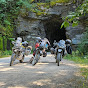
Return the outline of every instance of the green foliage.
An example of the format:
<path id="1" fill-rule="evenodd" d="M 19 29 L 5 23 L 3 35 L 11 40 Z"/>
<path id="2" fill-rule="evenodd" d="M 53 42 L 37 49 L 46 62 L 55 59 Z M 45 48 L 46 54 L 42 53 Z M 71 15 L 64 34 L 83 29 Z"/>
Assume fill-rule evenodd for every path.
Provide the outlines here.
<path id="1" fill-rule="evenodd" d="M 76 8 L 75 12 L 69 12 L 69 14 L 64 18 L 65 22 L 72 23 L 72 25 L 73 27 L 78 25 L 79 21 L 81 16 L 85 16 L 88 12 L 88 0 L 84 0 L 83 3 Z M 62 26 L 66 27 L 69 25 L 67 24 L 68 25 L 63 25 L 63 23 L 61 27 L 64 27 Z"/>
<path id="2" fill-rule="evenodd" d="M 57 3 L 67 3 L 73 0 L 51 0 L 50 5 L 51 6 L 57 5 L 55 4 Z"/>
<path id="3" fill-rule="evenodd" d="M 30 6 L 31 1 L 29 0 L 0 0 L 0 38 L 1 42 L 0 50 L 3 50 L 1 47 L 4 47 L 2 46 L 3 42 L 3 37 L 10 39 L 13 35 L 13 31 L 16 27 L 15 21 L 20 13 L 22 11 L 20 10 L 24 8 L 26 11 L 30 9 L 27 8 L 31 8 L 31 4 Z M 6 43 L 7 45 L 6 40 L 7 39 L 4 40 L 5 44 L 4 46 L 6 47 Z"/>
<path id="4" fill-rule="evenodd" d="M 81 68 L 81 71 L 80 71 L 83 78 L 84 78 L 83 87 L 84 88 L 88 88 L 88 69 L 86 68 Z"/>
<path id="5" fill-rule="evenodd" d="M 71 60 L 76 62 L 77 63 L 83 64 L 86 65 L 84 64 L 88 65 L 88 55 L 86 55 L 86 56 L 82 54 L 83 55 L 79 55 L 79 51 L 78 50 L 74 52 L 72 52 L 72 55 L 67 54 L 64 58 L 65 59 Z"/>
<path id="6" fill-rule="evenodd" d="M 45 13 L 46 9 L 47 9 L 54 6 L 58 3 L 64 3 L 62 4 L 67 3 L 71 1 L 72 2 L 74 0 L 45 0 L 45 2 L 44 3 L 40 2 L 37 2 L 34 7 L 33 9 L 32 7 L 32 11 L 36 13 L 36 15 L 47 15 L 49 13 Z M 42 6 L 43 8 L 44 9 L 41 8 Z M 32 6 L 34 5 L 33 3 Z"/>
<path id="7" fill-rule="evenodd" d="M 14 23 L 15 20 L 18 16 L 20 13 L 23 17 L 24 16 L 28 15 L 29 10 L 34 12 L 38 14 L 36 15 L 40 15 L 45 14 L 45 15 L 47 14 L 43 12 L 46 10 L 42 10 L 41 7 L 42 6 L 49 8 L 51 6 L 53 6 L 57 3 L 65 3 L 70 1 L 72 0 L 46 0 L 45 3 L 31 3 L 35 0 L 0 0 L 0 14 L 1 12 L 0 17 L 0 27 L 1 25 L 0 30 L 3 30 L 1 31 L 0 32 L 2 35 L 10 37 L 13 36 L 12 33 L 15 28 L 15 21 Z"/>
<path id="8" fill-rule="evenodd" d="M 88 69 L 84 68 L 81 68 L 82 75 L 85 79 L 86 81 L 88 78 Z"/>
<path id="9" fill-rule="evenodd" d="M 4 47 L 6 51 L 7 49 L 7 44 L 8 46 L 7 42 L 7 39 L 11 41 L 15 40 L 12 38 L 8 38 L 4 36 L 2 36 L 4 37 L 0 36 L 0 50 L 4 51 L 3 50 L 3 46 Z M 3 45 L 3 41 L 4 41 L 4 45 Z M 12 46 L 11 42 L 10 45 L 11 46 Z"/>
<path id="10" fill-rule="evenodd" d="M 88 55 L 88 28 L 86 28 L 86 31 L 82 34 L 84 34 L 81 40 L 81 42 L 79 46 L 78 47 L 79 53 L 81 54 Z"/>
<path id="11" fill-rule="evenodd" d="M 74 52 L 72 52 L 72 55 L 68 55 L 68 54 L 63 58 L 66 59 L 76 62 L 78 64 L 80 64 L 78 65 L 83 67 L 80 69 L 80 75 L 85 79 L 79 80 L 83 83 L 83 87 L 81 88 L 87 88 L 88 86 L 88 68 L 85 67 L 88 67 L 88 55 L 84 56 L 84 55 L 79 56 L 79 51 L 78 50 Z"/>
<path id="12" fill-rule="evenodd" d="M 2 44 L 3 40 L 1 36 L 0 39 L 0 50 L 3 50 L 3 42 Z"/>
<path id="13" fill-rule="evenodd" d="M 4 51 L 0 51 L 0 58 L 3 57 L 7 56 L 12 55 L 12 51 L 11 50 L 7 51 L 8 50 Z"/>
<path id="14" fill-rule="evenodd" d="M 30 0 L 29 1 L 27 0 L 23 1 L 25 0 L 0 0 L 0 14 L 1 12 L 0 17 L 0 30 L 3 30 L 1 31 L 0 32 L 1 34 L 8 37 L 12 37 L 12 33 L 15 28 L 15 22 L 14 22 L 16 18 L 17 18 L 20 13 L 21 9 L 23 8 L 27 9 L 25 8 L 31 8 L 31 6 L 29 2 Z"/>
<path id="15" fill-rule="evenodd" d="M 61 26 L 61 29 L 64 25 L 64 27 L 68 27 L 69 25 L 70 24 L 66 21 L 64 21 Z"/>
<path id="16" fill-rule="evenodd" d="M 64 25 L 64 27 L 68 27 L 71 22 L 73 27 L 77 26 L 80 21 L 80 17 L 85 16 L 88 12 L 88 0 L 83 0 L 83 3 L 82 4 L 77 7 L 79 8 L 76 8 L 75 12 L 69 12 L 69 16 L 68 14 L 64 19 L 63 17 L 64 21 L 61 26 L 61 29 Z M 85 55 L 86 54 L 87 56 L 88 52 L 88 29 L 87 27 L 86 32 L 84 32 L 84 35 L 81 40 L 81 43 L 78 48 L 80 54 L 84 54 Z"/>

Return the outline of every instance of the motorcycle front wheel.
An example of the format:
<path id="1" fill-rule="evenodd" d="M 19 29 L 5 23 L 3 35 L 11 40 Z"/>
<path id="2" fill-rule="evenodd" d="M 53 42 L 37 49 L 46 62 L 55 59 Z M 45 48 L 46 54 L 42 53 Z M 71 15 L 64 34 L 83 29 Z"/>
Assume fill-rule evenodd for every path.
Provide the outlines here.
<path id="1" fill-rule="evenodd" d="M 33 56 L 29 61 L 29 62 L 31 65 L 34 58 Z"/>
<path id="2" fill-rule="evenodd" d="M 35 56 L 32 62 L 33 67 L 36 63 L 37 63 L 40 58 L 40 54 L 35 54 Z"/>
<path id="3" fill-rule="evenodd" d="M 56 63 L 57 61 L 57 66 L 61 65 L 60 64 L 61 57 L 61 53 L 58 53 L 57 56 Z"/>
<path id="4" fill-rule="evenodd" d="M 13 53 L 11 57 L 10 65 L 11 67 L 16 57 L 15 53 Z"/>

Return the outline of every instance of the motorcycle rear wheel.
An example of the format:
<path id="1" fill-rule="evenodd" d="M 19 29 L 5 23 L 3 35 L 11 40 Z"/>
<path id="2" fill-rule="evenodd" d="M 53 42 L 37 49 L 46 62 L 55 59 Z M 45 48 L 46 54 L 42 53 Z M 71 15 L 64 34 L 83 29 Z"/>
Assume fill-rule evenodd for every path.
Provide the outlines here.
<path id="1" fill-rule="evenodd" d="M 33 67 L 36 63 L 36 60 L 34 59 L 32 62 Z"/>
<path id="2" fill-rule="evenodd" d="M 21 60 L 18 61 L 21 63 L 23 63 L 24 57 L 24 55 L 23 55 Z"/>
<path id="3" fill-rule="evenodd" d="M 29 61 L 29 62 L 31 65 L 34 58 L 33 56 Z"/>

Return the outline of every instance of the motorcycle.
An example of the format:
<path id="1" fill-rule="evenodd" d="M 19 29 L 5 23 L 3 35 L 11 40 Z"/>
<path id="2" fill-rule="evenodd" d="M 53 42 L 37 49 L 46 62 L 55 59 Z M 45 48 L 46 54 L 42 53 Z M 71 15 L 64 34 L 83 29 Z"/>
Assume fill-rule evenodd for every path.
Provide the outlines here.
<path id="1" fill-rule="evenodd" d="M 55 48 L 51 48 L 51 54 L 55 54 L 55 57 L 57 65 L 58 67 L 60 64 L 60 60 L 61 62 L 62 58 L 66 53 L 66 48 L 64 40 L 60 40 L 59 42 L 55 42 L 54 45 Z"/>
<path id="2" fill-rule="evenodd" d="M 30 58 L 32 59 L 28 62 L 32 63 L 33 66 L 39 61 L 40 57 L 41 56 L 46 57 L 47 55 L 46 48 L 47 44 L 46 44 L 43 46 L 41 46 L 41 42 L 37 48 L 36 46 L 36 50 L 34 52 L 34 58 Z"/>
<path id="3" fill-rule="evenodd" d="M 40 58 L 41 54 L 39 53 L 41 52 L 39 48 L 40 47 L 36 48 L 35 54 L 33 59 L 32 64 L 33 66 L 37 63 Z"/>
<path id="4" fill-rule="evenodd" d="M 22 63 L 24 59 L 24 55 L 22 51 L 22 46 L 15 46 L 15 42 L 13 42 L 14 46 L 12 49 L 12 54 L 10 64 L 11 67 L 13 63 L 16 59 L 19 60 L 20 63 Z"/>
<path id="5" fill-rule="evenodd" d="M 12 48 L 12 53 L 13 51 L 11 58 L 10 65 L 11 67 L 13 63 L 16 59 L 19 60 L 20 63 L 24 63 L 23 62 L 25 55 L 29 55 L 31 53 L 31 49 L 33 48 L 29 47 L 27 42 L 22 42 L 22 45 L 21 43 L 19 47 L 18 44 L 19 43 L 17 43 L 13 41 L 12 40 L 12 44 L 15 46 Z"/>

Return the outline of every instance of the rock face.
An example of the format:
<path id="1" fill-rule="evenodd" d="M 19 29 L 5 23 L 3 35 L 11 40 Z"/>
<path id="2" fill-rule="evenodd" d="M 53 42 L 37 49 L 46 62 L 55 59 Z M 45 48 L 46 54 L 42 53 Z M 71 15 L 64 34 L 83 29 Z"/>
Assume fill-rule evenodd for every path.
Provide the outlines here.
<path id="1" fill-rule="evenodd" d="M 17 24 L 17 26 L 16 33 L 24 38 L 24 40 L 30 41 L 30 43 L 29 41 L 30 45 L 34 46 L 34 43 L 36 39 L 36 37 L 40 37 L 43 38 L 48 36 L 46 35 L 50 36 L 47 33 L 55 35 L 52 30 L 54 30 L 59 28 L 59 29 L 60 30 L 60 28 L 61 23 L 63 22 L 62 18 L 67 15 L 69 11 L 74 11 L 75 7 L 75 5 L 73 4 L 61 5 L 63 4 L 55 4 L 57 5 L 53 7 L 48 9 L 43 7 L 41 7 L 41 9 L 45 9 L 45 13 L 47 13 L 47 15 L 45 15 L 37 16 L 36 13 L 30 12 L 29 11 L 29 15 L 25 17 L 19 16 L 18 18 L 18 22 L 16 22 L 20 24 Z M 65 29 L 64 34 L 63 34 L 60 36 L 64 36 L 65 37 L 63 38 L 64 40 L 66 35 L 66 38 L 70 38 L 71 39 L 73 44 L 78 44 L 80 41 L 80 37 L 82 37 L 82 34 L 84 31 L 85 26 L 82 23 L 80 24 L 76 27 L 72 27 L 71 25 Z M 60 32 L 61 31 L 59 31 L 59 34 L 61 33 Z M 47 26 L 48 24 L 48 27 L 45 26 Z M 51 29 L 51 30 L 47 30 L 50 29 Z M 48 23 L 49 20 L 49 24 Z M 47 25 L 46 24 L 47 22 Z M 54 24 L 51 24 L 52 23 Z M 57 23 L 59 24 L 56 24 Z"/>
<path id="2" fill-rule="evenodd" d="M 19 23 L 16 30 L 17 34 L 18 35 L 22 37 L 23 37 L 24 40 L 29 41 L 31 42 L 29 42 L 31 46 L 34 46 L 34 41 L 35 43 L 36 37 L 42 36 L 40 37 L 44 38 L 46 36 L 43 24 L 41 21 L 42 20 L 30 19 L 32 20 L 24 18 L 23 19 L 20 15 L 18 18 Z"/>
<path id="3" fill-rule="evenodd" d="M 72 40 L 72 44 L 79 44 L 80 42 L 81 37 L 82 39 L 83 33 L 85 30 L 83 29 L 85 29 L 83 25 L 81 24 L 80 24 L 76 27 L 72 27 L 70 24 L 70 26 L 66 28 L 66 33 L 67 37 L 71 39 Z"/>

